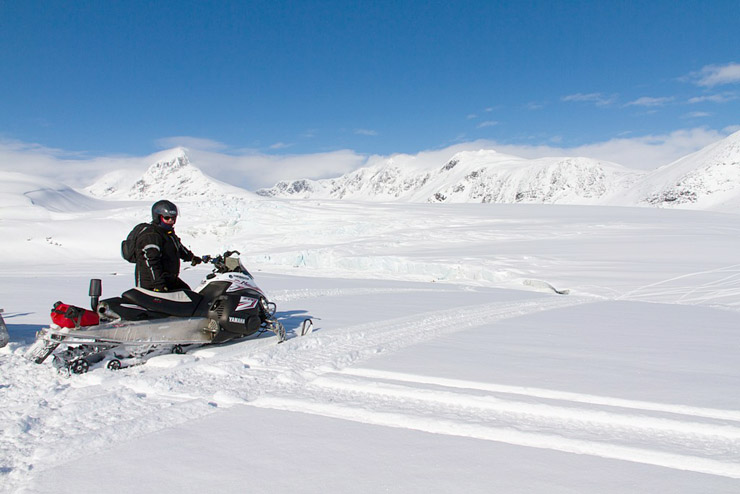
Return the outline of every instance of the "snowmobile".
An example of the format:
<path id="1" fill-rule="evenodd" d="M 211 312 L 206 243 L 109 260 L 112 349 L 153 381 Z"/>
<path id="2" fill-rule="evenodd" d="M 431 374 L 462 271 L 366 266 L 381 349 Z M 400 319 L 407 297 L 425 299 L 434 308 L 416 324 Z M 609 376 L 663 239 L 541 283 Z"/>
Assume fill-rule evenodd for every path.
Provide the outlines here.
<path id="1" fill-rule="evenodd" d="M 53 324 L 37 333 L 36 340 L 26 353 L 27 358 L 37 363 L 43 363 L 51 354 L 55 365 L 60 371 L 78 374 L 87 372 L 91 366 L 100 363 L 110 369 L 114 370 L 142 363 L 149 358 L 165 353 L 182 353 L 191 345 L 216 344 L 269 332 L 275 333 L 280 344 L 287 338 L 285 328 L 275 317 L 276 305 L 269 301 L 240 260 L 238 251 L 228 251 L 215 257 L 203 256 L 203 262 L 213 264 L 212 271 L 197 289 L 168 292 L 155 292 L 138 287 L 130 289 L 118 297 L 100 300 L 102 291 L 101 280 L 93 278 L 90 283 L 91 311 L 57 302 L 52 310 Z M 311 331 L 312 320 L 305 319 L 300 330 L 301 336 Z"/>

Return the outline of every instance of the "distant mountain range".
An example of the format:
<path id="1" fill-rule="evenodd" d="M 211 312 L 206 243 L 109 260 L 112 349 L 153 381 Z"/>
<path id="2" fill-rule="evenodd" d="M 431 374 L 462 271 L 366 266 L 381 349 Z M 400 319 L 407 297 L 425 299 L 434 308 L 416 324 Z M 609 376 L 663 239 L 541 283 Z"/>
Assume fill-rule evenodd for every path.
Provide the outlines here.
<path id="1" fill-rule="evenodd" d="M 574 204 L 674 207 L 737 212 L 740 205 L 740 131 L 724 139 L 652 172 L 633 170 L 617 164 L 585 158 L 550 158 L 526 159 L 486 150 L 458 153 L 434 169 L 421 169 L 405 162 L 402 167 L 393 157 L 376 165 L 356 170 L 341 177 L 321 180 L 300 180 L 279 182 L 273 188 L 257 190 L 257 194 L 265 197 L 313 199 L 345 199 L 379 201 L 517 203 Z"/>
<path id="2" fill-rule="evenodd" d="M 651 172 L 629 169 L 614 163 L 579 157 L 527 159 L 487 150 L 461 152 L 435 167 L 422 166 L 409 156 L 394 157 L 336 178 L 317 180 L 305 179 L 279 182 L 272 188 L 257 190 L 256 195 L 272 198 L 450 203 L 520 203 L 643 206 L 740 212 L 740 131 L 724 139 Z M 155 200 L 161 198 L 176 200 L 222 199 L 226 197 L 255 199 L 255 194 L 210 178 L 191 164 L 185 149 L 177 148 L 162 153 L 142 176 L 125 171 L 109 173 L 85 190 L 91 196 L 102 199 L 127 200 Z"/>

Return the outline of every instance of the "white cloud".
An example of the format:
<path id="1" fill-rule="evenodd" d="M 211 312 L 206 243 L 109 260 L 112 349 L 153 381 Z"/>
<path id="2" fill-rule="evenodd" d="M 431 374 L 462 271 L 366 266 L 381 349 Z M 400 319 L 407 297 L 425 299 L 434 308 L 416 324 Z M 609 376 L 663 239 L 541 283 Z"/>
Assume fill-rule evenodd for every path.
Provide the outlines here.
<path id="1" fill-rule="evenodd" d="M 90 157 L 83 153 L 69 151 L 45 147 L 40 145 L 13 140 L 1 139 L 0 144 L 0 170 L 19 172 L 55 179 L 76 188 L 81 188 L 91 183 L 94 178 L 114 170 L 123 169 L 145 169 L 148 158 L 124 156 Z M 150 165 L 156 161 L 149 161 Z"/>
<path id="2" fill-rule="evenodd" d="M 495 126 L 499 124 L 499 122 L 497 121 L 492 121 L 488 120 L 490 121 L 484 121 L 477 125 L 477 128 L 483 128 Z"/>
<path id="3" fill-rule="evenodd" d="M 188 153 L 192 163 L 208 175 L 223 181 L 251 190 L 272 186 L 279 181 L 305 178 L 312 179 L 319 179 L 337 176 L 351 171 L 363 165 L 366 161 L 366 157 L 351 150 L 342 150 L 312 154 L 276 155 L 261 153 L 252 153 L 237 155 L 232 155 L 204 150 L 190 149 Z"/>
<path id="4" fill-rule="evenodd" d="M 544 108 L 544 104 L 537 103 L 535 102 L 530 102 L 525 105 L 525 109 L 532 110 L 538 110 Z"/>
<path id="5" fill-rule="evenodd" d="M 285 149 L 293 146 L 293 144 L 289 144 L 281 142 L 277 142 L 277 143 L 272 144 L 269 148 L 273 150 Z"/>
<path id="6" fill-rule="evenodd" d="M 466 116 L 467 120 L 471 120 L 476 119 L 480 117 L 480 115 L 476 113 L 471 113 Z M 493 107 L 487 107 L 482 110 L 482 113 L 491 113 L 496 109 Z"/>
<path id="7" fill-rule="evenodd" d="M 601 93 L 577 93 L 562 97 L 561 100 L 565 102 L 582 102 L 593 103 L 599 106 L 607 106 L 613 104 L 616 100 L 616 96 L 607 96 Z"/>
<path id="8" fill-rule="evenodd" d="M 731 101 L 738 99 L 738 94 L 731 92 L 726 92 L 722 93 L 702 96 L 691 98 L 687 101 L 691 104 L 701 103 L 704 102 L 723 103 Z"/>
<path id="9" fill-rule="evenodd" d="M 732 133 L 731 129 L 724 129 L 719 131 L 703 128 L 694 128 L 675 131 L 667 134 L 651 135 L 627 138 L 616 138 L 606 141 L 571 147 L 502 145 L 491 143 L 492 148 L 505 153 L 528 158 L 535 158 L 549 156 L 582 156 L 617 163 L 630 168 L 647 170 L 651 170 L 674 161 L 721 139 Z"/>
<path id="10" fill-rule="evenodd" d="M 700 71 L 689 74 L 686 79 L 700 86 L 713 87 L 718 85 L 735 84 L 740 83 L 740 64 L 736 63 L 729 63 L 725 65 L 710 65 L 703 67 Z"/>
<path id="11" fill-rule="evenodd" d="M 626 104 L 625 106 L 638 106 L 653 107 L 666 105 L 675 99 L 672 97 L 642 97 L 637 99 Z"/>
<path id="12" fill-rule="evenodd" d="M 229 147 L 226 144 L 210 139 L 187 136 L 173 136 L 159 139 L 155 141 L 155 144 L 162 149 L 168 149 L 178 147 L 204 149 L 219 151 L 225 150 Z"/>
<path id="13" fill-rule="evenodd" d="M 706 112 L 697 111 L 695 112 L 690 112 L 682 116 L 685 118 L 702 118 L 711 116 L 713 114 Z"/>
<path id="14" fill-rule="evenodd" d="M 676 160 L 722 139 L 737 130 L 729 127 L 719 131 L 703 128 L 683 129 L 666 134 L 650 135 L 635 137 L 621 137 L 579 146 L 568 147 L 558 145 L 561 139 L 557 136 L 549 139 L 549 144 L 537 145 L 518 145 L 504 144 L 491 140 L 483 139 L 456 144 L 442 149 L 418 153 L 405 161 L 432 166 L 441 166 L 456 153 L 462 151 L 474 151 L 482 149 L 491 149 L 500 153 L 532 159 L 536 158 L 557 156 L 568 157 L 586 157 L 616 163 L 633 169 L 651 170 Z M 368 164 L 387 157 L 376 157 L 368 160 Z"/>
<path id="15" fill-rule="evenodd" d="M 377 136 L 378 132 L 374 130 L 364 129 L 357 129 L 353 132 L 357 135 L 372 136 Z"/>

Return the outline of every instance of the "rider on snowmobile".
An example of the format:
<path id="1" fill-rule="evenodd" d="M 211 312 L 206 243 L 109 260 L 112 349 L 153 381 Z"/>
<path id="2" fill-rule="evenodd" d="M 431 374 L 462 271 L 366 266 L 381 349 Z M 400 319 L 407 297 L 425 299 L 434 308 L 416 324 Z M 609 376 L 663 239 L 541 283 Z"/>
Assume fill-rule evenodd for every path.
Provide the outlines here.
<path id="1" fill-rule="evenodd" d="M 202 262 L 201 258 L 195 255 L 183 245 L 174 231 L 174 227 L 178 214 L 178 210 L 175 204 L 167 200 L 161 200 L 154 203 L 152 207 L 152 222 L 145 227 L 136 237 L 136 265 L 135 272 L 136 286 L 155 291 L 169 291 L 190 289 L 189 285 L 179 278 L 180 264 L 180 259 L 191 262 L 193 266 Z"/>

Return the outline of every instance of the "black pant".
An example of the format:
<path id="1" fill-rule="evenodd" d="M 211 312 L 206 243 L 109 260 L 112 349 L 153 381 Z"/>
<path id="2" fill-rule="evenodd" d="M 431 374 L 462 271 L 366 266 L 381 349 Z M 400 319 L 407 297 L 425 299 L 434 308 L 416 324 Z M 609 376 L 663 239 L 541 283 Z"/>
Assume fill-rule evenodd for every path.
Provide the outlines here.
<path id="1" fill-rule="evenodd" d="M 166 290 L 169 291 L 191 290 L 191 288 L 188 284 L 178 277 L 166 277 L 165 286 Z M 154 290 L 155 286 L 147 280 L 138 285 L 136 285 L 148 290 Z"/>
<path id="2" fill-rule="evenodd" d="M 177 278 L 171 279 L 171 278 L 167 280 L 167 287 L 168 291 L 191 290 L 191 287 L 179 277 L 175 277 Z"/>

